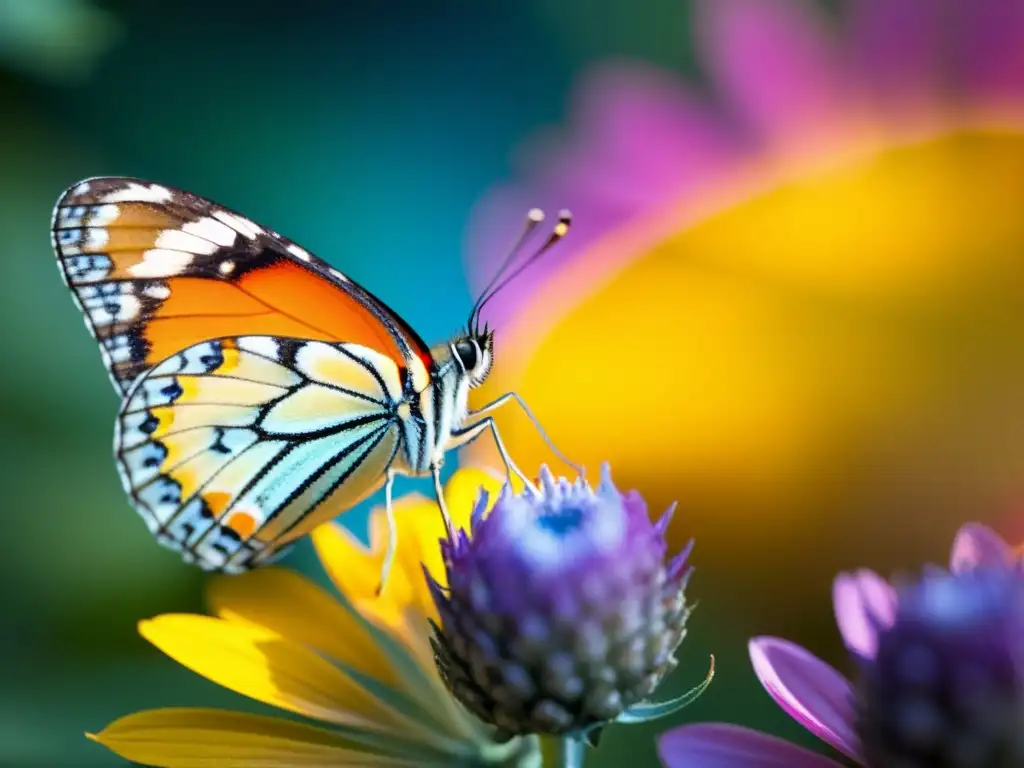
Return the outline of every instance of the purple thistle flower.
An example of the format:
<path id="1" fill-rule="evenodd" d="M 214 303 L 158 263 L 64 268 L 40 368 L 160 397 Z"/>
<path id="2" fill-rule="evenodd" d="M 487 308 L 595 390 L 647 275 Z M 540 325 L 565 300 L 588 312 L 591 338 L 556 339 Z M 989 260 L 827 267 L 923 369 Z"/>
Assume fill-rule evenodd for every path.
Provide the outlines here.
<path id="1" fill-rule="evenodd" d="M 1024 659 L 1024 581 L 1013 571 L 985 569 L 958 575 L 930 575 L 900 593 L 896 623 L 881 636 L 874 663 L 865 665 L 860 684 L 855 728 L 861 740 L 864 763 L 874 766 L 1024 766 Z"/>
<path id="2" fill-rule="evenodd" d="M 692 568 L 687 562 L 690 546 L 669 558 L 664 536 L 673 508 L 653 525 L 639 493 L 619 494 L 605 465 L 596 492 L 583 481 L 556 480 L 545 467 L 540 470 L 541 487 L 515 495 L 506 486 L 486 517 L 487 495 L 481 495 L 471 520 L 471 535 L 464 531 L 441 543 L 449 589 L 430 581 L 441 624 L 434 627 L 433 643 L 437 667 L 453 695 L 480 719 L 497 727 L 503 735 L 538 733 L 595 739 L 601 725 L 617 719 L 636 722 L 673 711 L 694 697 L 662 705 L 640 704 L 676 664 L 674 654 L 686 634 L 685 625 L 691 609 L 683 596 Z"/>
<path id="3" fill-rule="evenodd" d="M 991 530 L 979 524 L 963 525 L 954 542 L 949 571 L 932 568 L 912 582 L 896 588 L 869 570 L 837 576 L 833 591 L 837 624 L 860 672 L 855 686 L 835 669 L 795 643 L 772 637 L 753 638 L 749 645 L 754 670 L 763 686 L 784 710 L 814 734 L 858 764 L 874 768 L 942 766 L 1000 768 L 1024 765 L 1024 740 L 1018 727 L 1024 718 L 1024 575 L 1012 550 Z M 678 728 L 665 733 L 658 744 L 663 763 L 671 768 L 697 765 L 731 768 L 770 766 L 801 768 L 836 768 L 841 763 L 765 734 L 729 724 L 701 724 Z"/>

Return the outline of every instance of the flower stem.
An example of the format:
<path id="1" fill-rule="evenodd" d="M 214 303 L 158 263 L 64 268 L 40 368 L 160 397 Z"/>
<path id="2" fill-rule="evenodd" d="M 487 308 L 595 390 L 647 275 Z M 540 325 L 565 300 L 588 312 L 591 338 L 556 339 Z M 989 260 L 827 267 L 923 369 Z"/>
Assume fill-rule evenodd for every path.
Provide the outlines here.
<path id="1" fill-rule="evenodd" d="M 571 736 L 567 736 L 561 740 L 559 751 L 559 764 L 560 768 L 582 768 L 584 761 L 584 756 L 585 744 L 581 739 Z"/>

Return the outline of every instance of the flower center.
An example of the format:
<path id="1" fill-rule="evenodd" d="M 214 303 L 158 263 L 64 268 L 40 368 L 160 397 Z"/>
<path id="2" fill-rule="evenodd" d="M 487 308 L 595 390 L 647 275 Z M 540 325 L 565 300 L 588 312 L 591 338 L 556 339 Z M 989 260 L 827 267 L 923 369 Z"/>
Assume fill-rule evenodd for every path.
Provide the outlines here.
<path id="1" fill-rule="evenodd" d="M 536 524 L 542 529 L 558 537 L 564 537 L 580 529 L 584 520 L 584 516 L 589 512 L 578 505 L 570 505 L 563 507 L 546 509 L 537 517 Z"/>
<path id="2" fill-rule="evenodd" d="M 1024 716 L 1024 674 L 1019 639 L 1024 628 L 1024 580 L 1015 574 L 1004 572 L 927 577 L 901 594 L 896 623 L 881 635 L 876 658 L 865 669 L 860 688 L 859 732 L 868 765 L 899 765 L 913 768 L 939 765 L 978 766 L 1017 766 L 1024 760 L 1024 742 L 1018 736 L 1018 724 Z"/>

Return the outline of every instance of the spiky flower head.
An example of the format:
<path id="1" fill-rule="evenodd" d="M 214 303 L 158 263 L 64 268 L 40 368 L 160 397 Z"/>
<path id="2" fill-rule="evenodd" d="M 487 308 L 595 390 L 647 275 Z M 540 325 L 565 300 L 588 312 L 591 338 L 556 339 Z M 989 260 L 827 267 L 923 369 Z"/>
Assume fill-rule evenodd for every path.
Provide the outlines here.
<path id="1" fill-rule="evenodd" d="M 685 624 L 690 611 L 683 594 L 692 569 L 687 562 L 690 546 L 669 559 L 664 534 L 673 510 L 652 524 L 644 501 L 637 492 L 618 493 L 606 464 L 596 492 L 582 480 L 556 479 L 542 466 L 539 487 L 514 494 L 506 485 L 489 514 L 484 493 L 475 507 L 470 532 L 460 531 L 442 545 L 449 589 L 431 584 L 441 626 L 435 626 L 433 643 L 438 670 L 454 696 L 476 715 L 506 735 L 536 733 L 559 735 L 588 734 L 592 742 L 602 724 L 615 720 L 636 721 L 667 713 L 686 702 L 658 705 L 640 704 L 676 664 L 674 654 L 686 634 Z"/>
<path id="2" fill-rule="evenodd" d="M 866 666 L 860 690 L 861 705 L 858 728 L 867 765 L 936 766 L 1024 766 L 1024 644 L 1024 581 L 1018 573 L 1001 569 L 986 569 L 968 573 L 928 575 L 901 591 L 894 625 L 880 635 L 875 660 Z"/>

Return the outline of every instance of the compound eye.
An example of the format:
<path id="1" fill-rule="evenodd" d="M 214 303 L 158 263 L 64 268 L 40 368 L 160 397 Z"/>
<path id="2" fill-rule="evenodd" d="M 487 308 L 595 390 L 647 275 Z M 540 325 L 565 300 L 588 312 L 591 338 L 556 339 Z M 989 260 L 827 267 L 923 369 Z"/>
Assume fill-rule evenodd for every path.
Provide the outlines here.
<path id="1" fill-rule="evenodd" d="M 468 339 L 464 339 L 456 342 L 454 346 L 455 352 L 464 370 L 468 372 L 473 370 L 479 361 L 479 351 L 476 343 Z"/>

